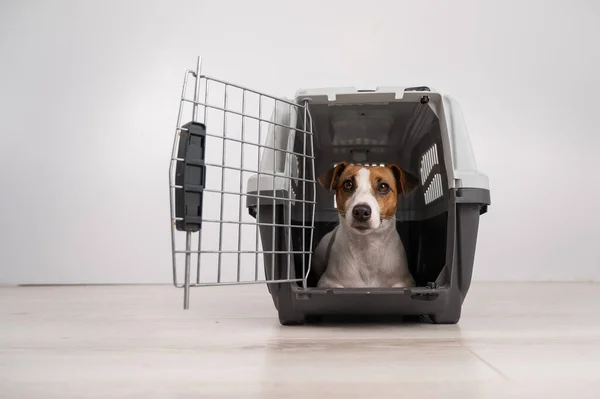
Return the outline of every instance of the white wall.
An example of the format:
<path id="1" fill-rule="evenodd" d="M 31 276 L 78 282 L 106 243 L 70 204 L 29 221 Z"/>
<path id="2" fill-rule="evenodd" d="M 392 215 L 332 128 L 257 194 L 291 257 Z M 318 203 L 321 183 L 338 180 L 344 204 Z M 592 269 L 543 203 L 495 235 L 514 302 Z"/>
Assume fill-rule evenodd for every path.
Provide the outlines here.
<path id="1" fill-rule="evenodd" d="M 463 107 L 479 166 L 490 177 L 493 204 L 481 222 L 474 278 L 481 280 L 600 280 L 598 185 L 597 165 L 600 137 L 597 118 L 600 107 L 600 3 L 591 0 L 569 1 L 306 1 L 294 3 L 274 0 L 226 2 L 210 1 L 87 1 L 4 1 L 0 5 L 0 283 L 92 283 L 169 282 L 171 277 L 168 218 L 167 167 L 183 70 L 194 67 L 196 55 L 204 56 L 204 72 L 281 96 L 292 95 L 297 88 L 348 85 L 360 86 L 426 84 L 456 96 Z"/>

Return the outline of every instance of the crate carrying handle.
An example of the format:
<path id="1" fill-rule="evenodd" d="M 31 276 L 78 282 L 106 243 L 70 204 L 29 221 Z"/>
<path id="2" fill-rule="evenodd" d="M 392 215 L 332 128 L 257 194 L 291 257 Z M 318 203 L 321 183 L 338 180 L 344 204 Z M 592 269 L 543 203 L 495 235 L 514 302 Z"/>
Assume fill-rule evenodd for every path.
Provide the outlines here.
<path id="1" fill-rule="evenodd" d="M 181 188 L 176 191 L 175 199 L 176 227 L 177 231 L 194 232 L 201 231 L 203 196 L 206 177 L 205 155 L 206 133 L 206 129 L 204 124 L 196 122 L 189 122 L 182 127 L 180 137 L 178 152 L 177 156 L 181 161 L 177 163 L 175 178 L 175 184 Z"/>

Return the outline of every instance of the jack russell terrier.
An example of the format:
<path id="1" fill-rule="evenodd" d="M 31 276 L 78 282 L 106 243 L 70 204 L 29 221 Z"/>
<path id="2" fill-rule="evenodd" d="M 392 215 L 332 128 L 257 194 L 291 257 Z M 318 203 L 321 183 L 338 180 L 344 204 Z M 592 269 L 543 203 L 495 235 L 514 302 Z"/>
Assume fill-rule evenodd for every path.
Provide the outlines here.
<path id="1" fill-rule="evenodd" d="M 397 202 L 400 192 L 405 195 L 419 184 L 417 179 L 404 171 L 398 165 L 378 166 L 363 166 L 341 162 L 318 178 L 319 183 L 327 189 L 335 192 L 340 224 L 322 238 L 313 255 L 313 268 L 320 277 L 317 287 L 338 288 L 384 287 L 413 287 L 415 282 L 409 270 L 404 247 L 396 228 L 396 216 Z"/>

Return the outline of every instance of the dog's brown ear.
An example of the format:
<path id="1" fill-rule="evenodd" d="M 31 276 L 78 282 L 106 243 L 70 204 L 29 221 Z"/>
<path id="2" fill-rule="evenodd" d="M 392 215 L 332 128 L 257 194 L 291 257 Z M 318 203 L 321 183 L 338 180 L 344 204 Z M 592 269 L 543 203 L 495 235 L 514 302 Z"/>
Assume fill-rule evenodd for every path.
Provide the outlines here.
<path id="1" fill-rule="evenodd" d="M 328 170 L 318 177 L 318 182 L 325 188 L 331 191 L 334 191 L 337 184 L 337 181 L 341 174 L 348 164 L 345 162 L 340 162 L 334 167 Z"/>
<path id="2" fill-rule="evenodd" d="M 393 164 L 387 166 L 391 169 L 395 176 L 397 185 L 402 194 L 405 195 L 407 194 L 417 187 L 420 183 L 418 179 L 402 169 L 397 165 Z"/>

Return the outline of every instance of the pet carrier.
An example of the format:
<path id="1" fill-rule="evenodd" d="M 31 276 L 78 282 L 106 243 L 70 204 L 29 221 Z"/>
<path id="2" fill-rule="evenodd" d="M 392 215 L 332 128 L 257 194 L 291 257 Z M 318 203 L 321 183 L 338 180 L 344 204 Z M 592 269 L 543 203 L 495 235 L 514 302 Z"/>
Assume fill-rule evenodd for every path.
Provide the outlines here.
<path id="1" fill-rule="evenodd" d="M 479 219 L 491 202 L 487 176 L 477 170 L 469 138 L 458 103 L 452 98 L 425 87 L 379 87 L 373 90 L 358 90 L 351 88 L 300 90 L 292 100 L 275 97 L 201 74 L 199 57 L 196 68 L 185 73 L 170 167 L 171 231 L 174 286 L 184 289 L 184 309 L 189 307 L 190 288 L 211 285 L 266 283 L 282 325 L 301 324 L 313 316 L 336 315 L 426 315 L 435 323 L 457 323 L 471 282 Z M 397 225 L 416 286 L 409 288 L 372 288 L 328 289 L 315 287 L 318 278 L 311 270 L 311 255 L 320 239 L 335 227 L 338 217 L 333 194 L 317 184 L 314 178 L 340 161 L 364 164 L 397 164 L 420 180 L 420 186 L 398 202 Z M 188 92 L 188 80 L 193 81 L 193 98 Z"/>

